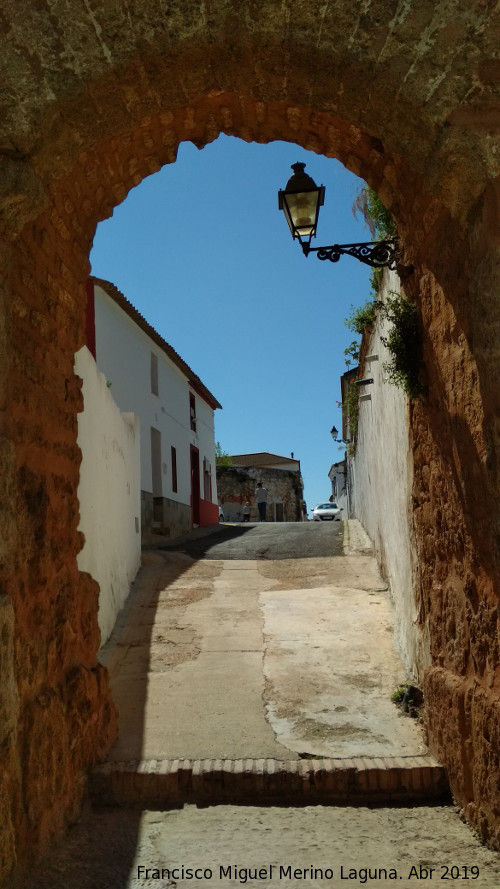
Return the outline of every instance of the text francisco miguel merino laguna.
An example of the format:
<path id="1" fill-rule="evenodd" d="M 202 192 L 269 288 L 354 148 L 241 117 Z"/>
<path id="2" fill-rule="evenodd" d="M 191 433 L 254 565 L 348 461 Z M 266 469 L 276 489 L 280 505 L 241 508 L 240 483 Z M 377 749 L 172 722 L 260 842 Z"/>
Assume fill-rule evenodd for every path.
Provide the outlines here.
<path id="1" fill-rule="evenodd" d="M 201 880 L 222 879 L 238 880 L 242 885 L 251 880 L 268 880 L 277 879 L 282 880 L 293 879 L 297 880 L 306 879 L 332 879 L 336 876 L 343 880 L 357 880 L 362 884 L 370 880 L 399 880 L 399 874 L 395 868 L 348 868 L 340 866 L 335 874 L 333 868 L 320 868 L 311 866 L 304 868 L 294 868 L 290 865 L 277 865 L 271 864 L 264 867 L 242 867 L 235 865 L 220 866 L 215 871 L 211 868 L 180 866 L 169 869 L 165 868 L 137 866 L 137 879 L 162 880 Z M 416 873 L 405 874 L 406 877 L 420 876 L 417 868 L 412 868 Z"/>

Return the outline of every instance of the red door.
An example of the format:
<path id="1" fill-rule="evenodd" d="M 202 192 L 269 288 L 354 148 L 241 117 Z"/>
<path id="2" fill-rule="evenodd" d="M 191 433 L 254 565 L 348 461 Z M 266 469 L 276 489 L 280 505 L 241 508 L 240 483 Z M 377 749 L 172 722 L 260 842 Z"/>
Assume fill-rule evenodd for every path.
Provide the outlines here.
<path id="1" fill-rule="evenodd" d="M 191 520 L 193 526 L 199 526 L 200 522 L 200 475 L 199 454 L 199 450 L 195 447 L 191 445 L 190 448 L 191 470 Z"/>

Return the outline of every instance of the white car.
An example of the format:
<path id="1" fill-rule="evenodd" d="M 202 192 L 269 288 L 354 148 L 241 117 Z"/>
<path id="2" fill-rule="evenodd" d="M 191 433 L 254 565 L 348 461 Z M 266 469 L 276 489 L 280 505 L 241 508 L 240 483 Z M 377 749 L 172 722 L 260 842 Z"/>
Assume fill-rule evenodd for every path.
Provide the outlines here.
<path id="1" fill-rule="evenodd" d="M 340 520 L 340 512 L 343 510 L 334 502 L 326 502 L 318 503 L 314 508 L 312 512 L 313 520 L 316 521 L 325 521 Z"/>

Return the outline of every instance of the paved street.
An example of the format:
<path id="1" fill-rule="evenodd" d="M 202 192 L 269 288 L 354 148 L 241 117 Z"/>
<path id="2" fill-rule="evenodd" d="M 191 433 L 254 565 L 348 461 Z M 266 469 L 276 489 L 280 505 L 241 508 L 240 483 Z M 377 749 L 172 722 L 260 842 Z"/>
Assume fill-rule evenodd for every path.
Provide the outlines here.
<path id="1" fill-rule="evenodd" d="M 116 761 L 157 759 L 254 758 L 296 759 L 301 756 L 416 755 L 426 750 L 417 722 L 401 716 L 389 698 L 406 673 L 395 649 L 389 598 L 373 558 L 363 553 L 343 556 L 343 524 L 335 522 L 224 527 L 211 535 L 171 548 L 144 553 L 143 567 L 127 609 L 122 615 L 102 657 L 110 669 L 113 693 L 120 712 L 120 737 L 109 758 Z M 193 561 L 193 554 L 202 551 L 205 559 Z"/>
<path id="2" fill-rule="evenodd" d="M 146 551 L 138 580 L 102 657 L 110 670 L 113 693 L 119 707 L 120 737 L 91 785 L 95 802 L 103 788 L 123 806 L 90 809 L 24 889 L 151 889 L 155 887 L 304 887 L 367 887 L 378 889 L 394 880 L 403 889 L 422 884 L 473 885 L 479 889 L 499 889 L 500 856 L 484 848 L 452 806 L 401 807 L 367 808 L 372 777 L 381 789 L 392 779 L 405 790 L 405 768 L 428 760 L 421 727 L 398 710 L 390 700 L 391 691 L 406 675 L 395 648 L 390 600 L 361 527 L 355 522 L 320 525 L 225 527 L 176 546 Z M 308 795 L 316 785 L 326 798 L 342 776 L 365 782 L 360 804 L 307 805 Z M 259 803 L 259 795 L 268 785 L 283 794 L 282 805 Z M 214 805 L 225 788 L 233 786 L 241 804 Z M 193 805 L 188 793 L 197 786 L 207 795 Z M 257 793 L 254 805 L 246 804 L 250 787 Z M 425 770 L 416 767 L 417 787 Z"/>
<path id="3" fill-rule="evenodd" d="M 182 545 L 182 551 L 194 558 L 231 560 L 235 559 L 274 560 L 301 558 L 326 557 L 342 554 L 343 540 L 343 523 L 338 521 L 330 522 L 237 524 L 224 524 L 212 534 L 189 541 Z M 178 550 L 180 545 L 173 543 L 168 549 Z"/>

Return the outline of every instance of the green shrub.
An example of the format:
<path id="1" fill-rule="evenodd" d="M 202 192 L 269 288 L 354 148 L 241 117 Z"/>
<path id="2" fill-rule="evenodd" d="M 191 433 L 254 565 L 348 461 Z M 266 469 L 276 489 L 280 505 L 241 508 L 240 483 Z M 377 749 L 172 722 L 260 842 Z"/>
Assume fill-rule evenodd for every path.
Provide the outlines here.
<path id="1" fill-rule="evenodd" d="M 367 185 L 364 185 L 357 196 L 353 206 L 353 214 L 361 213 L 373 239 L 378 240 L 389 240 L 397 237 L 397 231 L 395 223 L 391 214 L 384 205 L 374 190 Z M 370 277 L 370 284 L 375 297 L 379 294 L 383 276 L 384 268 L 373 268 Z"/>
<path id="2" fill-rule="evenodd" d="M 393 292 L 386 300 L 383 311 L 392 326 L 387 337 L 380 338 L 391 354 L 391 361 L 384 363 L 384 369 L 388 375 L 389 381 L 403 389 L 411 400 L 421 396 L 424 391 L 419 379 L 422 362 L 422 341 L 417 308 L 415 304 L 409 301 L 407 297 Z"/>
<path id="3" fill-rule="evenodd" d="M 360 347 L 359 343 L 354 339 L 349 346 L 344 350 L 345 362 L 348 369 L 352 365 L 357 366 L 359 359 L 359 351 Z"/>
<path id="4" fill-rule="evenodd" d="M 345 320 L 345 325 L 352 331 L 360 335 L 364 332 L 365 328 L 372 326 L 375 320 L 376 312 L 379 303 L 375 300 L 368 300 L 363 306 L 356 308 L 351 305 L 351 314 Z"/>
<path id="5" fill-rule="evenodd" d="M 342 405 L 342 409 L 343 417 L 349 431 L 350 441 L 347 448 L 347 452 L 349 456 L 353 456 L 355 451 L 359 416 L 359 387 L 355 382 L 359 377 L 353 376 L 349 381 Z"/>
<path id="6" fill-rule="evenodd" d="M 392 239 L 397 236 L 396 225 L 390 212 L 384 205 L 374 190 L 365 184 L 361 189 L 355 200 L 353 207 L 354 214 L 361 213 L 372 236 L 376 240 Z"/>
<path id="7" fill-rule="evenodd" d="M 232 464 L 230 455 L 223 451 L 219 441 L 215 442 L 215 450 L 216 466 L 231 466 Z"/>

